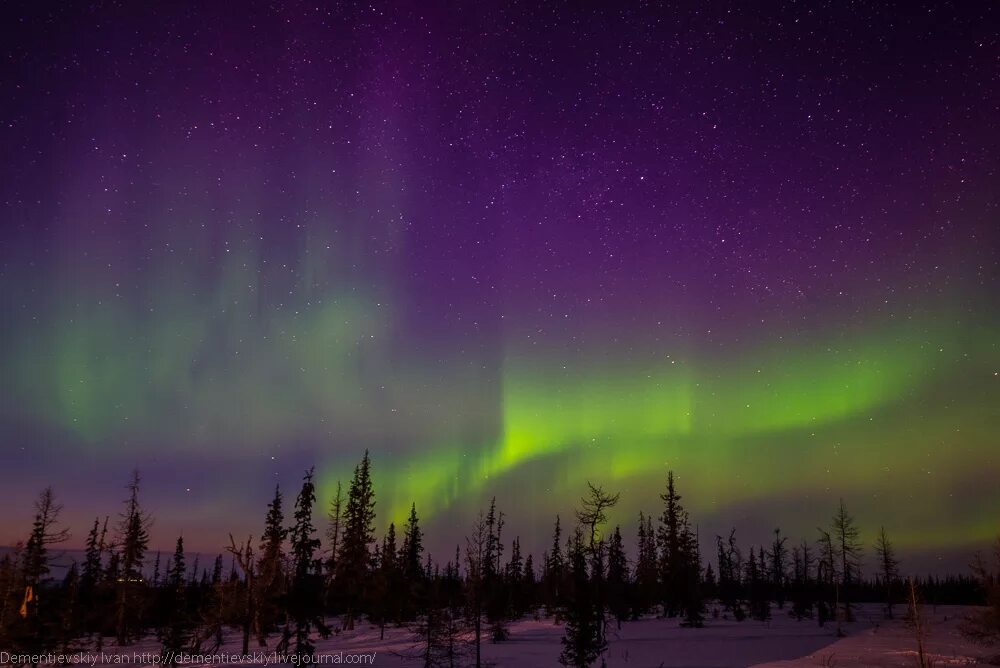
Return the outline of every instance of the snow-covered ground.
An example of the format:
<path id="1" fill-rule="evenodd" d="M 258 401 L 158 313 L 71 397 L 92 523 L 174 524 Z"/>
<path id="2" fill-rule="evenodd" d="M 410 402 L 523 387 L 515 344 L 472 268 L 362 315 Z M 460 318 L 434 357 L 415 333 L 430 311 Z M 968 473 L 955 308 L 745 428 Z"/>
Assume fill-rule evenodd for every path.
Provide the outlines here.
<path id="1" fill-rule="evenodd" d="M 883 622 L 862 632 L 839 640 L 807 656 L 787 661 L 775 661 L 757 666 L 756 668 L 800 668 L 818 666 L 889 668 L 917 666 L 917 645 L 913 629 L 897 620 L 892 622 Z M 962 636 L 957 628 L 967 609 L 956 606 L 927 606 L 923 613 L 930 626 L 924 642 L 925 659 L 936 668 L 967 665 L 986 665 L 986 661 L 993 657 L 1000 657 L 1000 646 L 987 647 L 973 643 Z"/>
<path id="2" fill-rule="evenodd" d="M 774 610 L 770 623 L 709 619 L 703 629 L 680 628 L 677 621 L 651 618 L 623 624 L 621 631 L 611 627 L 605 659 L 608 668 L 733 667 L 783 668 L 829 666 L 838 668 L 916 666 L 916 646 L 912 630 L 899 621 L 882 622 L 877 606 L 862 606 L 857 623 L 843 626 L 848 636 L 837 639 L 833 623 L 821 628 L 813 621 L 794 622 L 785 611 Z M 337 633 L 326 640 L 317 640 L 317 655 L 326 655 L 325 665 L 371 665 L 387 668 L 417 668 L 421 665 L 419 641 L 408 628 L 387 627 L 385 639 L 380 640 L 378 628 L 361 622 L 354 631 Z M 501 643 L 482 642 L 484 664 L 502 668 L 557 668 L 564 628 L 549 619 L 536 620 L 526 619 L 510 624 L 511 639 Z M 990 649 L 975 645 L 961 637 L 956 626 L 966 609 L 941 605 L 934 610 L 926 609 L 931 628 L 925 645 L 934 666 L 977 665 L 977 659 L 1000 653 L 1000 647 Z M 265 656 L 273 649 L 274 637 L 269 648 L 261 649 L 251 640 L 250 653 L 258 652 L 255 661 L 237 662 L 217 657 L 221 654 L 237 654 L 240 649 L 240 637 L 232 633 L 210 661 L 213 665 L 265 665 Z M 104 653 L 158 653 L 158 645 L 151 637 L 133 647 L 119 649 L 109 642 L 105 644 Z M 373 660 L 359 659 L 359 655 L 374 655 Z"/>

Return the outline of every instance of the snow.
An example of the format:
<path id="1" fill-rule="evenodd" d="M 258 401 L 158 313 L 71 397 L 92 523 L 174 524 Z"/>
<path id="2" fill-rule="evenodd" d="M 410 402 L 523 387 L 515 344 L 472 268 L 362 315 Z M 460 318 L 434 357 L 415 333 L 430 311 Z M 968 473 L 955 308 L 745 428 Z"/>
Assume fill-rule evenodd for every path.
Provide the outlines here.
<path id="1" fill-rule="evenodd" d="M 623 624 L 620 631 L 611 624 L 605 660 L 608 668 L 746 668 L 793 668 L 809 666 L 835 666 L 839 668 L 917 666 L 914 632 L 900 621 L 882 622 L 878 606 L 861 606 L 857 622 L 843 626 L 848 637 L 838 639 L 834 623 L 820 628 L 814 620 L 794 621 L 784 611 L 773 609 L 773 619 L 767 623 L 708 618 L 703 629 L 680 628 L 678 620 L 647 618 Z M 371 665 L 388 668 L 417 668 L 421 665 L 419 641 L 409 628 L 387 626 L 384 639 L 380 641 L 378 627 L 359 622 L 355 630 L 338 632 L 327 639 L 316 639 L 317 655 L 341 656 L 340 661 L 327 660 L 324 665 Z M 483 664 L 502 668 L 558 668 L 563 626 L 550 619 L 526 619 L 510 624 L 510 639 L 502 643 L 482 642 Z M 974 645 L 959 634 L 957 625 L 967 609 L 951 605 L 924 610 L 931 627 L 926 647 L 935 667 L 958 665 L 982 665 L 983 657 L 1000 654 L 1000 648 L 991 649 Z M 148 638 L 135 646 L 119 649 L 107 640 L 104 653 L 158 653 L 159 648 L 154 638 Z M 240 638 L 237 633 L 230 633 L 216 654 L 240 652 Z M 352 663 L 343 656 L 375 653 L 373 663 Z M 259 648 L 251 638 L 250 652 L 270 653 L 277 639 L 272 635 L 269 648 Z M 212 665 L 234 665 L 238 662 L 212 659 Z"/>
<path id="2" fill-rule="evenodd" d="M 890 622 L 884 622 L 861 633 L 842 639 L 807 656 L 792 660 L 760 664 L 754 668 L 792 668 L 820 666 L 888 668 L 918 666 L 916 637 L 913 630 L 898 619 Z M 956 606 L 928 606 L 922 611 L 929 623 L 929 632 L 924 642 L 925 659 L 934 667 L 978 665 L 998 665 L 985 663 L 989 657 L 1000 657 L 1000 646 L 989 647 L 976 644 L 963 637 L 958 628 L 967 608 Z"/>

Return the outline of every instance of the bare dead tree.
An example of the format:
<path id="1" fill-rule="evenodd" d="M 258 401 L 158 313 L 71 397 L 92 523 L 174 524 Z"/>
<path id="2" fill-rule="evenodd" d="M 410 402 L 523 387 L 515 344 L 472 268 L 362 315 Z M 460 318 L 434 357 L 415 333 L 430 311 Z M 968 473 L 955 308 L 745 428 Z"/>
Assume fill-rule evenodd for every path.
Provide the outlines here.
<path id="1" fill-rule="evenodd" d="M 252 542 L 252 536 L 249 536 L 244 546 L 237 547 L 231 533 L 230 536 L 230 544 L 226 549 L 234 558 L 245 575 L 247 594 L 246 612 L 243 625 L 242 651 L 244 655 L 249 653 L 249 642 L 251 631 L 251 626 L 258 626 L 259 619 L 257 618 L 254 575 L 255 566 Z"/>

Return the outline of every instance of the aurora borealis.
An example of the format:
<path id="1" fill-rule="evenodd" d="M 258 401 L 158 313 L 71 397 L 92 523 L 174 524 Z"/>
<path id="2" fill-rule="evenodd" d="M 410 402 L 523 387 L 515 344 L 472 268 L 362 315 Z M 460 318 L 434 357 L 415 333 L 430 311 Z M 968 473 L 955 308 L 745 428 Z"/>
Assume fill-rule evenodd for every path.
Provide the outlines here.
<path id="1" fill-rule="evenodd" d="M 373 455 L 380 527 L 415 504 L 429 527 L 431 552 L 451 551 L 477 509 L 494 495 L 527 548 L 539 554 L 555 513 L 569 514 L 589 479 L 624 493 L 614 518 L 631 537 L 638 510 L 656 512 L 666 470 L 676 470 L 687 505 L 709 539 L 735 524 L 746 541 L 762 540 L 776 523 L 793 536 L 812 537 L 840 496 L 849 501 L 868 539 L 882 523 L 907 553 L 953 554 L 985 543 L 1000 530 L 1000 318 L 996 307 L 1000 208 L 996 10 L 934 3 L 885 7 L 782 4 L 766 10 L 733 4 L 579 8 L 571 4 L 276 3 L 123 6 L 15 2 L 4 5 L 0 100 L 0 317 L 2 482 L 8 502 L 0 520 L 0 545 L 18 540 L 29 524 L 28 501 L 46 484 L 55 486 L 77 540 L 93 517 L 116 512 L 130 470 L 142 470 L 158 548 L 183 531 L 188 547 L 216 552 L 227 533 L 257 533 L 274 482 L 293 491 L 306 467 L 316 464 L 324 504 L 367 448 Z"/>

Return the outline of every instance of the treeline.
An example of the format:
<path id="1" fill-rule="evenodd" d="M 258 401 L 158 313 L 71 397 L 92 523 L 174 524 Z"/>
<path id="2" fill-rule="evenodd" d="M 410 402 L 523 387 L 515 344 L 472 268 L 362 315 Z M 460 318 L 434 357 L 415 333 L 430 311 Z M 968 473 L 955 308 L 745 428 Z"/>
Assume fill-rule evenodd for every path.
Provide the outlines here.
<path id="1" fill-rule="evenodd" d="M 74 563 L 60 582 L 49 575 L 53 548 L 69 536 L 59 523 L 60 508 L 50 488 L 40 494 L 29 539 L 0 561 L 0 646 L 24 653 L 100 648 L 111 638 L 122 647 L 155 633 L 166 656 L 180 651 L 211 652 L 221 647 L 229 629 L 239 630 L 243 653 L 263 646 L 300 659 L 314 654 L 316 640 L 355 627 L 361 620 L 385 633 L 387 627 L 405 627 L 412 640 L 411 654 L 426 666 L 481 666 L 481 643 L 505 641 L 512 621 L 528 616 L 548 616 L 565 625 L 561 661 L 566 666 L 592 666 L 606 648 L 609 627 L 652 614 L 677 619 L 680 625 L 697 629 L 715 618 L 766 620 L 778 613 L 824 625 L 852 621 L 858 601 L 880 601 L 887 619 L 917 590 L 926 603 L 990 603 L 969 631 L 984 637 L 1000 634 L 1000 549 L 995 570 L 981 562 L 973 575 L 903 581 L 893 545 L 883 528 L 872 546 L 863 545 L 858 527 L 843 502 L 815 539 L 793 543 L 777 529 L 768 545 L 741 547 L 734 532 L 715 538 L 715 555 L 702 555 L 696 531 L 670 472 L 655 515 L 640 513 L 632 550 L 620 526 L 608 527 L 608 514 L 620 497 L 590 483 L 569 526 L 556 516 L 550 546 L 538 559 L 523 553 L 495 500 L 478 516 L 463 542 L 446 559 L 434 559 L 427 553 L 417 508 L 413 505 L 404 525 L 375 536 L 376 500 L 368 453 L 356 467 L 346 493 L 339 484 L 326 512 L 321 542 L 313 470 L 308 470 L 290 508 L 279 487 L 268 505 L 260 537 L 235 538 L 211 564 L 189 563 L 180 537 L 172 555 L 149 554 L 150 517 L 140 502 L 140 477 L 132 476 L 125 505 L 116 520 L 96 518 L 89 531 L 82 563 Z M 870 574 L 861 572 L 866 551 Z"/>

